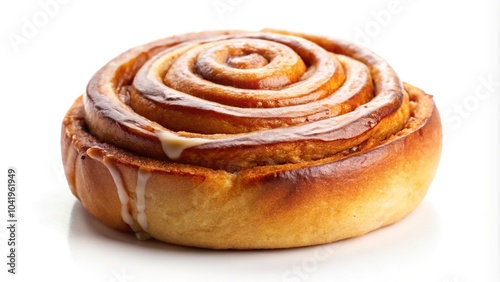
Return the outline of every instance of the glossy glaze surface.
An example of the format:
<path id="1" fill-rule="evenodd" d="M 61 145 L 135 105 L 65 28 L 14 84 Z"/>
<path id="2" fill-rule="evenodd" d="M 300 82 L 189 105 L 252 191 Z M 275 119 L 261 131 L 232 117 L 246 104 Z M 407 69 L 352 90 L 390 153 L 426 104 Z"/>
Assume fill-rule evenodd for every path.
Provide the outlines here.
<path id="1" fill-rule="evenodd" d="M 186 34 L 161 40 L 131 49 L 109 62 L 90 81 L 85 97 L 86 120 L 91 132 L 103 140 L 130 151 L 158 159 L 166 159 L 213 168 L 235 171 L 254 166 L 292 163 L 321 159 L 355 147 L 370 139 L 383 140 L 403 127 L 409 116 L 408 98 L 397 75 L 385 61 L 369 50 L 341 40 L 268 30 L 264 32 L 218 31 Z"/>

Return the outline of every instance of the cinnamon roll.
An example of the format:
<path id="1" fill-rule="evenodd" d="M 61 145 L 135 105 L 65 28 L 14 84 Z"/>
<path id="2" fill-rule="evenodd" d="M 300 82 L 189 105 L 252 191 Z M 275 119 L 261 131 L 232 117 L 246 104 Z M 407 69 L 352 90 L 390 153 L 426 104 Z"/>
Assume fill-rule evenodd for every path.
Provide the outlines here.
<path id="1" fill-rule="evenodd" d="M 252 249 L 285 248 L 320 244 L 357 236 L 396 222 L 414 210 L 424 197 L 437 169 L 441 148 L 441 123 L 432 96 L 409 84 L 402 82 L 388 63 L 371 51 L 344 40 L 277 30 L 257 31 L 211 31 L 173 36 L 130 49 L 110 61 L 92 77 L 84 94 L 76 99 L 64 119 L 62 127 L 62 156 L 69 187 L 88 212 L 111 228 L 134 233 L 140 238 L 150 237 L 173 244 L 218 249 Z"/>

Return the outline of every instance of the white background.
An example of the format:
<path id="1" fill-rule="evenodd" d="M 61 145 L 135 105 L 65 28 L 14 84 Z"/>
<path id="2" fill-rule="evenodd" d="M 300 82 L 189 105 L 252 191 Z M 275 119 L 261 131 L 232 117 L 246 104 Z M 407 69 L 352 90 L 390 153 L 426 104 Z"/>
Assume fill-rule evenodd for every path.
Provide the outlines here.
<path id="1" fill-rule="evenodd" d="M 283 1 L 217 0 L 191 1 L 93 1 L 67 0 L 48 12 L 40 4 L 50 0 L 2 1 L 0 5 L 1 135 L 0 167 L 3 172 L 0 196 L 0 281 L 94 281 L 117 282 L 150 281 L 431 281 L 440 282 L 499 281 L 499 129 L 499 1 L 480 1 L 380 0 L 374 1 Z M 417 210 L 401 222 L 361 237 L 323 246 L 273 251 L 216 251 L 179 247 L 153 241 L 139 242 L 134 237 L 110 230 L 89 216 L 71 194 L 62 173 L 59 142 L 61 120 L 74 99 L 83 92 L 92 74 L 110 59 L 129 48 L 155 39 L 186 32 L 213 29 L 237 29 L 258 30 L 266 26 L 344 38 L 364 44 L 388 60 L 403 79 L 433 94 L 441 113 L 446 137 L 439 170 L 427 196 Z M 17 276 L 7 274 L 7 200 L 7 167 L 16 167 L 18 183 Z M 35 30 L 26 33 L 27 22 L 36 23 Z M 491 81 L 489 89 L 482 83 Z"/>

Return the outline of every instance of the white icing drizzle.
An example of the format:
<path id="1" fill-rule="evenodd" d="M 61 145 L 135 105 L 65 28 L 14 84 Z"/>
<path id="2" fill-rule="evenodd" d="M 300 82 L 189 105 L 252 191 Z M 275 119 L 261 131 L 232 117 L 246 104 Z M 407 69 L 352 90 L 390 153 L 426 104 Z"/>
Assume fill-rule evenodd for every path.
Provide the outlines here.
<path id="1" fill-rule="evenodd" d="M 184 150 L 188 148 L 204 144 L 213 141 L 209 139 L 197 138 L 189 138 L 180 136 L 168 131 L 161 131 L 156 134 L 160 140 L 162 145 L 163 150 L 170 160 L 174 160 L 178 159 L 181 155 Z"/>
<path id="2" fill-rule="evenodd" d="M 108 158 L 104 157 L 101 158 L 95 151 L 94 153 L 94 148 L 87 149 L 87 154 L 92 158 L 96 160 L 101 161 L 106 167 L 110 173 L 112 177 L 116 187 L 118 195 L 121 205 L 121 216 L 123 221 L 127 224 L 133 229 L 134 221 L 128 209 L 129 197 L 125 190 L 120 172 L 119 171 Z"/>
<path id="3" fill-rule="evenodd" d="M 103 157 L 103 163 L 108 169 L 111 174 L 116 186 L 119 199 L 121 203 L 121 216 L 124 222 L 127 223 L 133 230 L 134 221 L 132 216 L 128 209 L 129 197 L 127 193 L 123 184 L 123 180 L 119 171 L 112 163 L 109 158 Z"/>
<path id="4" fill-rule="evenodd" d="M 148 226 L 147 216 L 145 212 L 146 207 L 145 194 L 145 190 L 148 181 L 151 176 L 151 172 L 139 168 L 137 176 L 136 194 L 137 200 L 136 199 L 137 210 L 137 219 L 139 224 L 143 231 L 147 232 Z"/>
<path id="5" fill-rule="evenodd" d="M 135 233 L 137 239 L 141 240 L 145 240 L 151 238 L 151 236 L 145 232 L 137 230 L 134 226 L 134 220 L 128 208 L 128 204 L 130 199 L 126 191 L 124 186 L 123 179 L 120 172 L 113 164 L 109 158 L 104 157 L 102 158 L 97 154 L 90 148 L 86 153 L 92 158 L 101 161 L 106 167 L 110 173 L 113 179 L 121 205 L 121 216 L 123 221 L 130 226 L 130 227 Z M 149 179 L 150 173 L 146 172 L 141 172 L 141 169 L 139 169 L 138 176 L 138 181 L 136 189 L 141 190 L 142 187 L 142 205 L 144 205 L 144 208 L 141 209 L 143 213 L 145 208 L 143 188 L 145 187 L 148 179 Z M 139 224 L 142 228 L 141 220 L 139 220 Z M 138 204 L 138 214 L 140 209 Z M 139 201 L 140 196 L 137 196 Z"/>

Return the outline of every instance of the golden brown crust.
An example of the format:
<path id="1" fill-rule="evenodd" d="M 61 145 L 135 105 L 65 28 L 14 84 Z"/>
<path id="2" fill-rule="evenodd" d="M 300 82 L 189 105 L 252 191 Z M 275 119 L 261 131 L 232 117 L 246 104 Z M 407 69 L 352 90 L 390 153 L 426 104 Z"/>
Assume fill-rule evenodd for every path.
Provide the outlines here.
<path id="1" fill-rule="evenodd" d="M 411 85 L 405 83 L 401 93 L 399 107 L 388 113 L 376 112 L 385 116 L 358 137 L 342 140 L 328 140 L 311 142 L 291 141 L 276 149 L 269 144 L 247 152 L 237 148 L 217 148 L 206 151 L 196 151 L 201 146 L 190 148 L 192 155 L 205 158 L 200 164 L 186 163 L 127 150 L 128 146 L 148 146 L 148 128 L 130 126 L 132 118 L 123 123 L 113 118 L 117 113 L 99 117 L 95 114 L 89 93 L 77 99 L 65 117 L 62 129 L 62 156 L 70 189 L 92 215 L 107 225 L 118 230 L 145 233 L 159 240 L 181 245 L 220 249 L 286 248 L 326 243 L 361 235 L 399 220 L 412 211 L 424 197 L 436 171 L 441 150 L 441 125 L 439 115 L 431 96 Z M 226 170 L 233 157 L 245 160 L 264 156 L 269 150 L 273 156 L 283 153 L 285 162 L 255 165 L 252 161 Z M 318 150 L 341 143 L 341 149 L 329 154 L 289 161 L 286 154 Z M 391 74 L 377 75 L 373 69 L 375 98 L 381 84 L 399 81 Z M 208 33 L 175 37 L 160 41 L 160 45 L 177 44 L 191 37 L 204 38 L 214 34 Z M 328 47 L 329 39 L 318 38 L 314 41 L 325 48 L 343 48 L 346 54 L 357 49 L 343 43 Z M 231 64 L 245 65 L 262 64 L 262 58 L 232 59 Z M 110 85 L 90 84 L 89 90 Z M 358 55 L 360 61 L 378 58 Z M 127 137 L 128 144 L 122 148 L 121 137 Z M 140 48 L 154 49 L 156 42 Z M 119 70 L 120 74 L 127 79 L 127 70 Z M 223 159 L 227 163 L 217 164 L 218 159 Z M 371 99 L 362 94 L 362 100 Z M 119 94 L 116 99 L 125 99 Z M 158 126 L 153 122 L 151 128 Z M 397 93 L 397 87 L 391 89 Z"/>
<path id="2" fill-rule="evenodd" d="M 115 58 L 98 71 L 90 81 L 84 96 L 85 118 L 89 130 L 100 139 L 140 155 L 230 171 L 236 171 L 253 166 L 295 163 L 323 158 L 351 148 L 371 138 L 382 139 L 399 130 L 408 118 L 408 104 L 401 82 L 390 65 L 373 52 L 345 41 L 313 37 L 312 42 L 301 37 L 277 33 L 262 32 L 224 31 L 195 33 L 166 39 L 134 48 Z M 271 60 L 267 66 L 272 69 L 279 68 L 263 78 L 258 77 L 267 68 L 245 69 L 246 77 L 256 84 L 262 85 L 261 89 L 240 88 L 217 84 L 204 74 L 197 72 L 194 66 L 205 55 L 211 55 L 214 47 L 225 49 L 245 49 L 247 45 L 253 48 L 257 45 L 270 50 L 277 49 L 269 57 L 278 57 L 280 51 L 292 49 L 296 57 L 303 58 L 308 66 L 306 70 Z M 289 71 L 301 77 L 297 83 L 291 81 L 279 89 L 268 89 L 266 81 L 282 81 L 283 72 Z M 163 142 L 172 139 L 197 139 L 197 146 L 188 146 L 180 152 L 171 149 L 179 142 Z M 362 96 L 366 86 L 373 89 L 368 102 L 363 104 L 357 103 L 348 98 L 350 94 Z M 172 71 L 181 72 L 184 82 L 179 85 L 169 77 Z M 228 124 L 234 124 L 246 134 L 227 134 Z M 233 106 L 232 99 L 257 102 L 246 107 Z M 204 66 L 219 75 L 220 62 Z M 225 67 L 226 71 L 238 79 L 241 70 Z M 256 124 L 258 129 L 246 133 L 249 124 Z M 345 105 L 347 112 L 335 110 L 337 105 Z M 270 124 L 259 125 L 260 121 L 269 119 Z M 207 128 L 208 134 L 201 134 L 199 128 Z M 357 70 L 349 75 L 349 69 Z M 262 101 L 270 101 L 266 106 Z"/>
<path id="3" fill-rule="evenodd" d="M 72 156 L 65 159 L 65 168 L 70 180 L 74 174 L 75 181 L 71 186 L 73 192 L 89 212 L 110 227 L 122 230 L 131 230 L 120 216 L 120 202 L 117 195 L 116 186 L 108 170 L 99 160 L 89 157 L 89 153 L 109 159 L 118 169 L 124 181 L 130 200 L 128 208 L 135 219 L 135 227 L 139 229 L 137 221 L 137 198 L 136 194 L 137 172 L 139 168 L 150 170 L 152 174 L 146 189 L 146 211 L 149 228 L 147 232 L 156 239 L 176 244 L 210 248 L 283 248 L 325 243 L 360 235 L 397 221 L 412 211 L 424 197 L 436 170 L 441 148 L 441 127 L 439 115 L 430 97 L 417 89 L 407 85 L 415 104 L 412 119 L 400 133 L 390 138 L 384 143 L 366 151 L 338 160 L 332 159 L 306 163 L 278 166 L 272 168 L 258 167 L 234 173 L 188 165 L 171 163 L 140 157 L 98 141 L 85 130 L 82 118 L 83 111 L 80 99 L 75 103 L 65 120 L 63 128 L 63 156 Z"/>

